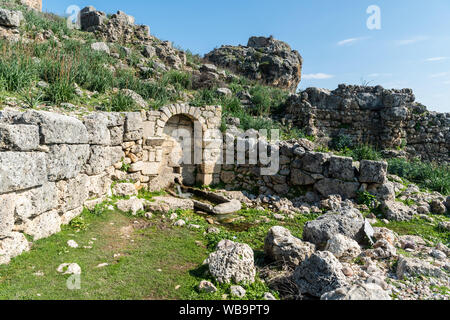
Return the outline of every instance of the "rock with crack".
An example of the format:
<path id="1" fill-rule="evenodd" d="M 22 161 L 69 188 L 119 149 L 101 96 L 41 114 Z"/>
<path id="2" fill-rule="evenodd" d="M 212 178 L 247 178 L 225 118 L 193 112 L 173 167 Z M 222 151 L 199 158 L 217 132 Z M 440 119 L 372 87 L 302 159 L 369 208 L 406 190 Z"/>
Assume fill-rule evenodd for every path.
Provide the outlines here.
<path id="1" fill-rule="evenodd" d="M 243 287 L 239 286 L 231 286 L 230 288 L 230 292 L 232 297 L 242 298 L 246 295 L 246 291 Z"/>
<path id="2" fill-rule="evenodd" d="M 303 240 L 313 243 L 320 247 L 324 247 L 328 241 L 336 234 L 341 234 L 360 243 L 364 241 L 365 237 L 364 227 L 365 223 L 363 216 L 356 208 L 348 208 L 346 207 L 335 213 L 326 214 L 313 221 L 307 222 L 305 225 L 303 235 Z"/>
<path id="3" fill-rule="evenodd" d="M 293 236 L 290 231 L 285 228 L 278 226 L 276 226 L 271 228 L 265 240 L 264 251 L 267 257 L 275 261 L 279 261 L 294 267 L 298 265 L 307 258 L 309 258 L 315 251 L 315 245 L 311 243 L 305 242 Z"/>
<path id="4" fill-rule="evenodd" d="M 388 292 L 384 290 L 378 285 L 374 283 L 357 283 L 356 285 L 340 288 L 335 290 L 327 293 L 321 296 L 321 300 L 392 300 Z"/>
<path id="5" fill-rule="evenodd" d="M 320 297 L 324 294 L 347 285 L 346 281 L 346 277 L 342 271 L 342 265 L 332 253 L 327 251 L 315 252 L 311 257 L 304 261 L 294 272 L 293 278 L 299 289 L 300 295 L 308 294 L 315 297 Z"/>
<path id="6" fill-rule="evenodd" d="M 218 245 L 216 251 L 210 254 L 206 262 L 209 266 L 209 270 L 212 276 L 220 283 L 239 283 L 243 282 L 248 283 L 252 283 L 255 281 L 256 271 L 254 260 L 254 254 L 252 249 L 246 244 L 238 243 L 228 240 L 222 240 Z"/>

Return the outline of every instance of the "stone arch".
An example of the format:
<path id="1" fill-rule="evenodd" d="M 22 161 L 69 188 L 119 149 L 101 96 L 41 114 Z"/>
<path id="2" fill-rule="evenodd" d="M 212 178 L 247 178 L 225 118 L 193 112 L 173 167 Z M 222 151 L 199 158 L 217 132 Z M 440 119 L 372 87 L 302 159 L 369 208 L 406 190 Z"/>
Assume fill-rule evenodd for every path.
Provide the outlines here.
<path id="1" fill-rule="evenodd" d="M 220 181 L 220 167 L 212 164 L 204 160 L 203 151 L 209 147 L 204 138 L 208 129 L 219 129 L 221 124 L 221 114 L 222 110 L 220 106 L 193 107 L 187 104 L 173 104 L 148 113 L 147 120 L 144 124 L 144 148 L 155 149 L 148 152 L 152 155 L 155 151 L 157 155 L 155 159 L 155 173 L 157 181 L 167 179 L 172 183 L 177 178 L 189 185 L 196 183 L 208 185 Z M 179 130 L 182 138 L 185 132 L 189 132 L 192 138 L 191 145 L 191 163 L 185 163 L 178 165 L 172 161 L 169 157 L 174 150 L 181 145 L 186 147 L 184 139 L 171 138 L 172 134 L 175 130 Z M 149 157 L 149 161 L 153 161 L 153 157 Z M 170 182 L 166 181 L 162 184 L 167 184 Z M 186 152 L 182 155 L 186 156 Z"/>

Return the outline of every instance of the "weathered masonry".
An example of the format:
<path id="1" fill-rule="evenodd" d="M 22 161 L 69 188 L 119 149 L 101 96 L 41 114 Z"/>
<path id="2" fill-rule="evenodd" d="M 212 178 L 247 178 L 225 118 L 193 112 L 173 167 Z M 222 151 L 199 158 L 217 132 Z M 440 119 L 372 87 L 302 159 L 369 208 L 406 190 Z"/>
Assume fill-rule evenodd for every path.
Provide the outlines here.
<path id="1" fill-rule="evenodd" d="M 201 160 L 199 165 L 183 165 L 176 161 L 176 156 L 182 149 L 178 140 L 171 137 L 172 130 L 186 129 L 204 132 L 208 129 L 219 129 L 221 121 L 221 107 L 211 106 L 196 108 L 181 103 L 165 107 L 158 111 L 145 111 L 134 113 L 91 113 L 80 119 L 66 115 L 34 110 L 19 112 L 11 109 L 0 111 L 0 263 L 8 263 L 11 258 L 28 249 L 25 233 L 37 240 L 59 232 L 62 224 L 67 224 L 82 212 L 84 206 L 91 207 L 101 202 L 110 194 L 113 181 L 133 180 L 137 189 L 145 187 L 154 190 L 165 188 L 177 179 L 188 184 L 210 184 L 219 179 L 220 172 L 214 172 L 219 168 L 213 163 Z M 220 154 L 220 149 L 200 138 L 201 150 L 213 154 Z"/>

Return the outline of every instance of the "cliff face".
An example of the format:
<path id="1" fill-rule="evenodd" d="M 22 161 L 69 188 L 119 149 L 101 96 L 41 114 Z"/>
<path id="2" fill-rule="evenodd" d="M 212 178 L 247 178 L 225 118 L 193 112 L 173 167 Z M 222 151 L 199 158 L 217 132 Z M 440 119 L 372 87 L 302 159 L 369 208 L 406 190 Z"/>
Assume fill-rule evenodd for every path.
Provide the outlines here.
<path id="1" fill-rule="evenodd" d="M 287 43 L 277 40 L 272 37 L 267 38 L 263 37 L 251 37 L 248 42 L 248 46 L 223 46 L 207 54 L 205 58 L 217 66 L 229 69 L 246 77 L 253 80 L 257 80 L 264 84 L 288 90 L 295 92 L 301 80 L 301 75 L 303 59 L 297 51 L 292 49 Z"/>

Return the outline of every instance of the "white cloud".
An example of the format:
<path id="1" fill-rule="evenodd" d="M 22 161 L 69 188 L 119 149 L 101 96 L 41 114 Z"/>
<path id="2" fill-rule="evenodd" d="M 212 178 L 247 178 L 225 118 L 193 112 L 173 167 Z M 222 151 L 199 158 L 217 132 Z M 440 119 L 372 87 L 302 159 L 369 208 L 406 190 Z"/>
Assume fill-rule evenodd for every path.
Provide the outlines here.
<path id="1" fill-rule="evenodd" d="M 428 37 L 420 36 L 409 39 L 401 40 L 397 41 L 397 45 L 401 46 L 414 44 L 420 42 L 424 41 L 428 39 Z"/>
<path id="2" fill-rule="evenodd" d="M 433 78 L 438 78 L 447 76 L 450 73 L 446 72 L 442 72 L 440 73 L 432 74 L 428 77 Z"/>
<path id="3" fill-rule="evenodd" d="M 435 62 L 442 61 L 450 59 L 450 57 L 434 57 L 426 59 L 427 62 Z"/>
<path id="4" fill-rule="evenodd" d="M 323 73 L 317 73 L 315 74 L 305 74 L 301 77 L 304 79 L 307 80 L 320 80 L 329 79 L 334 77 L 334 75 L 327 74 Z"/>
<path id="5" fill-rule="evenodd" d="M 369 38 L 365 37 L 360 37 L 358 38 L 352 38 L 343 40 L 338 42 L 337 44 L 338 46 L 351 45 L 355 43 Z"/>
<path id="6" fill-rule="evenodd" d="M 394 74 L 390 73 L 371 73 L 373 74 L 369 74 L 368 77 L 374 78 L 381 77 L 390 77 Z"/>

